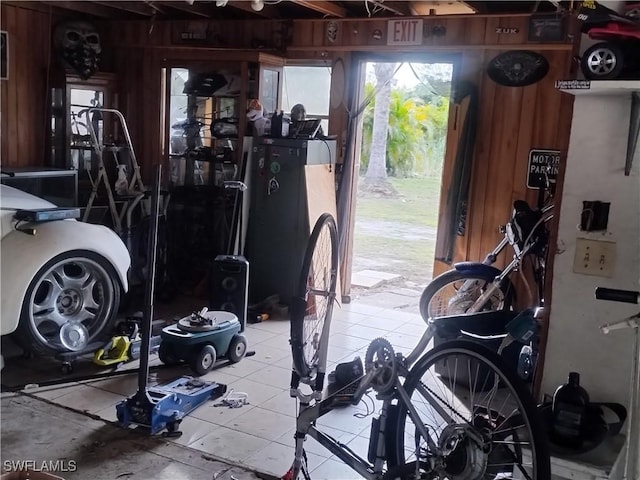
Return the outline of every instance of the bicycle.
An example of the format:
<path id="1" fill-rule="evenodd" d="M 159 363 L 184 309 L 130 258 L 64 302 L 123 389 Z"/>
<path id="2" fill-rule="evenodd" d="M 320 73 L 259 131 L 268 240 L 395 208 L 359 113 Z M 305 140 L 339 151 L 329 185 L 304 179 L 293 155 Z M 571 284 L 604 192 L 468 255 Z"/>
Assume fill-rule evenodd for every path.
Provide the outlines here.
<path id="1" fill-rule="evenodd" d="M 536 286 L 538 302 L 542 306 L 544 298 L 545 267 L 549 233 L 545 226 L 553 217 L 553 204 L 534 210 L 525 202 L 520 200 L 515 202 L 513 212 L 509 222 L 500 229 L 504 237 L 482 262 L 462 262 L 454 264 L 454 269 L 444 272 L 432 280 L 423 291 L 419 302 L 421 315 L 424 320 L 443 316 L 499 310 L 509 310 L 515 302 L 515 290 L 509 276 L 514 272 L 520 271 L 525 257 L 531 258 Z M 502 270 L 493 266 L 498 256 L 509 244 L 514 252 L 512 261 Z"/>
<path id="2" fill-rule="evenodd" d="M 290 394 L 300 402 L 295 435 L 295 458 L 284 479 L 311 478 L 305 460 L 304 441 L 308 434 L 364 478 L 375 480 L 395 478 L 464 480 L 522 478 L 533 480 L 550 479 L 550 463 L 545 434 L 529 392 L 497 354 L 469 341 L 452 341 L 423 353 L 443 320 L 431 319 L 416 348 L 406 357 L 396 352 L 386 339 L 379 338 L 372 341 L 365 354 L 364 374 L 330 396 L 323 393 L 328 344 L 338 267 L 336 227 L 332 217 L 325 213 L 315 224 L 305 255 L 297 293 L 292 303 L 291 340 L 293 363 Z M 382 402 L 379 416 L 372 419 L 367 460 L 363 458 L 316 426 L 317 419 L 334 410 L 336 396 L 351 390 L 356 403 L 371 388 Z M 303 393 L 300 385 L 311 387 L 311 393 Z"/>
<path id="3" fill-rule="evenodd" d="M 622 476 L 623 480 L 640 478 L 640 432 L 640 312 L 618 321 L 600 326 L 602 333 L 607 334 L 614 330 L 630 328 L 635 328 L 634 353 L 631 378 L 630 396 L 627 422 L 627 436 L 625 444 L 625 453 Z M 637 304 L 640 302 L 640 292 L 605 288 L 600 287 L 596 289 L 595 295 L 597 299 Z"/>

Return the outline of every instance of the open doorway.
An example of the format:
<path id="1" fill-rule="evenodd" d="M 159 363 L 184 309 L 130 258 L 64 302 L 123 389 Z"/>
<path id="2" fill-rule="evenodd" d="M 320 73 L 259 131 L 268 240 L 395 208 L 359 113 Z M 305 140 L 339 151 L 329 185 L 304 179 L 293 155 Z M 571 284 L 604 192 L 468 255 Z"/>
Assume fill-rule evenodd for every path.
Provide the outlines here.
<path id="1" fill-rule="evenodd" d="M 362 62 L 364 83 L 358 104 L 365 105 L 360 128 L 359 163 L 356 201 L 351 286 L 351 297 L 369 303 L 378 303 L 389 308 L 415 310 L 423 288 L 432 278 L 441 185 L 446 142 L 453 67 L 452 63 L 390 62 L 377 60 Z"/>

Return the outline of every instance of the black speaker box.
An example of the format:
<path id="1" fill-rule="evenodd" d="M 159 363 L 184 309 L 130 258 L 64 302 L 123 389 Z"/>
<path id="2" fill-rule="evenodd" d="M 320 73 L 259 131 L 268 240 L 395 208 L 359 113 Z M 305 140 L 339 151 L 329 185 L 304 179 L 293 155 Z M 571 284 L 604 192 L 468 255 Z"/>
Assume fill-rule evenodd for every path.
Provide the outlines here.
<path id="1" fill-rule="evenodd" d="M 211 278 L 211 293 L 209 310 L 214 310 L 227 311 L 235 314 L 239 319 L 241 326 L 241 331 L 245 330 L 248 304 L 248 276 L 249 265 L 248 261 L 242 256 L 226 255 L 218 255 L 215 259 L 213 264 Z"/>

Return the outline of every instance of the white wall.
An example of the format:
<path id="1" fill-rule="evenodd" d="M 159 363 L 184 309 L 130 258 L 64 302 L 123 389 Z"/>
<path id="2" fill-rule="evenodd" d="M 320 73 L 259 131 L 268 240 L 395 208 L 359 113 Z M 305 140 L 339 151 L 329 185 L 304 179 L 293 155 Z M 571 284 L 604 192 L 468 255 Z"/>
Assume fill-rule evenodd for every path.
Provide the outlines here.
<path id="1" fill-rule="evenodd" d="M 624 169 L 631 104 L 630 93 L 623 96 L 576 95 L 560 217 L 558 240 L 558 254 L 554 261 L 553 295 L 550 313 L 550 324 L 542 387 L 542 392 L 552 394 L 556 387 L 565 382 L 569 371 L 580 372 L 582 385 L 588 390 L 592 401 L 616 401 L 628 407 L 633 335 L 633 330 L 619 330 L 603 336 L 598 326 L 636 313 L 640 308 L 636 305 L 596 300 L 593 291 L 599 286 L 640 291 L 640 145 L 635 156 L 631 176 L 624 176 Z M 615 240 L 617 254 L 613 276 L 609 278 L 577 274 L 572 271 L 575 251 L 576 237 Z M 598 200 L 611 203 L 607 233 L 583 233 L 578 230 L 583 200 Z"/>

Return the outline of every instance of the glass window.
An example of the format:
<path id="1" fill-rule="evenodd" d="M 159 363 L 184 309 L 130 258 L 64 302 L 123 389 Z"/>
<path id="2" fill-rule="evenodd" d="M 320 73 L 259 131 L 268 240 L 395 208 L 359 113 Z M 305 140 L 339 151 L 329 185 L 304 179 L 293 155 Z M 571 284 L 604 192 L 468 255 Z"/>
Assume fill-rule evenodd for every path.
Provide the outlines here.
<path id="1" fill-rule="evenodd" d="M 331 68 L 324 66 L 285 66 L 283 70 L 283 90 L 282 109 L 286 112 L 290 112 L 292 107 L 299 103 L 304 105 L 307 118 L 323 118 L 321 125 L 325 133 L 328 132 L 328 118 L 330 102 Z"/>

